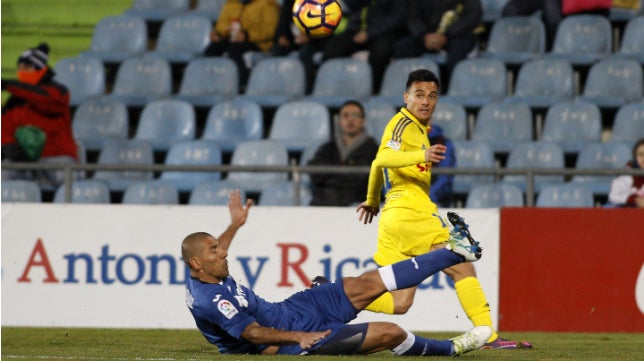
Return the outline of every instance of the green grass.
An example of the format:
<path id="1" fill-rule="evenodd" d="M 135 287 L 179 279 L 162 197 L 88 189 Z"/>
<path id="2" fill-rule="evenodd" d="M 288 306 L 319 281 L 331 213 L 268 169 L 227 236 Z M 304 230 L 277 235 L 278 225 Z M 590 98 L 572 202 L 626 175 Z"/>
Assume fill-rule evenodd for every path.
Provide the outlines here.
<path id="1" fill-rule="evenodd" d="M 2 327 L 2 358 L 22 360 L 123 360 L 207 360 L 212 361 L 225 360 L 229 361 L 272 360 L 293 359 L 298 356 L 219 355 L 215 347 L 207 343 L 197 330 L 133 330 L 65 328 L 26 328 Z M 549 360 L 614 360 L 629 361 L 641 360 L 644 353 L 644 334 L 606 334 L 556 333 L 502 333 L 506 337 L 512 337 L 530 340 L 536 348 L 530 350 L 486 350 L 474 352 L 461 356 L 461 360 L 489 360 L 512 361 Z M 306 360 L 368 359 L 373 360 L 388 360 L 395 359 L 387 351 L 375 354 L 357 357 L 306 356 Z M 423 335 L 438 338 L 452 337 L 456 333 L 423 333 Z M 433 357 L 437 360 L 452 359 L 445 357 Z"/>

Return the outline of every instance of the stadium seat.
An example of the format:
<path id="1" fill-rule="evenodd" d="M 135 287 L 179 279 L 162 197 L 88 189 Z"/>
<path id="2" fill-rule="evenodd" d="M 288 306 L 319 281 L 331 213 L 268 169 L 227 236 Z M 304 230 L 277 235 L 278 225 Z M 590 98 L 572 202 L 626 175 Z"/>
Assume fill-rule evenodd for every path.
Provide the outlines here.
<path id="1" fill-rule="evenodd" d="M 302 166 L 306 166 L 309 160 L 310 160 L 314 157 L 316 153 L 319 148 L 325 141 L 320 141 L 318 142 L 314 142 L 306 146 L 302 152 L 300 156 L 299 165 Z M 302 185 L 310 185 L 311 181 L 310 174 L 308 173 L 300 173 L 300 181 Z"/>
<path id="2" fill-rule="evenodd" d="M 134 138 L 147 141 L 152 145 L 154 151 L 166 152 L 173 143 L 181 141 L 191 140 L 195 139 L 196 119 L 194 108 L 187 102 L 171 99 L 164 99 L 151 102 L 144 107 L 140 117 Z"/>
<path id="3" fill-rule="evenodd" d="M 286 147 L 281 143 L 270 140 L 260 140 L 256 141 L 250 141 L 239 144 L 233 153 L 231 161 L 231 165 L 236 166 L 288 166 L 288 153 Z M 286 181 L 288 177 L 288 172 L 248 172 L 237 171 L 228 173 L 226 180 L 231 183 L 236 187 L 245 191 L 258 193 L 274 184 L 280 183 Z"/>
<path id="4" fill-rule="evenodd" d="M 577 101 L 561 102 L 556 104 L 549 108 L 545 116 L 544 125 L 540 140 L 547 142 L 551 142 L 559 144 L 565 153 L 578 153 L 584 144 L 600 141 L 602 123 L 601 114 L 597 106 L 592 103 L 575 100 Z"/>
<path id="5" fill-rule="evenodd" d="M 71 194 L 71 203 L 82 203 L 105 204 L 109 204 L 111 201 L 109 188 L 105 182 L 97 180 L 77 180 L 72 183 Z M 66 203 L 66 188 L 63 183 L 56 191 L 54 198 L 54 203 Z"/>
<path id="6" fill-rule="evenodd" d="M 170 183 L 163 181 L 153 180 L 151 181 L 138 182 L 127 187 L 123 196 L 122 204 L 135 204 L 158 205 L 174 205 L 179 204 L 179 197 L 177 189 Z"/>
<path id="7" fill-rule="evenodd" d="M 276 108 L 285 103 L 303 97 L 305 93 L 305 75 L 304 66 L 298 58 L 288 57 L 269 57 L 261 60 L 252 68 L 245 93 L 241 98 L 256 102 L 262 107 Z"/>
<path id="8" fill-rule="evenodd" d="M 312 193 L 308 186 L 300 183 L 300 188 L 299 203 L 296 204 L 294 187 L 292 182 L 286 182 L 277 184 L 267 188 L 262 191 L 259 200 L 259 206 L 308 206 L 312 199 Z"/>
<path id="9" fill-rule="evenodd" d="M 372 98 L 363 103 L 366 115 L 366 124 L 365 126 L 369 134 L 375 139 L 377 143 L 380 143 L 384 130 L 389 121 L 397 112 L 396 107 L 388 102 L 385 101 L 381 98 Z"/>
<path id="10" fill-rule="evenodd" d="M 302 152 L 308 144 L 329 140 L 331 135 L 331 130 L 330 115 L 328 109 L 324 105 L 314 102 L 301 100 L 303 101 L 292 101 L 279 106 L 274 116 L 269 134 L 268 139 L 282 143 L 289 152 Z"/>
<path id="11" fill-rule="evenodd" d="M 610 142 L 606 143 L 596 142 L 584 145 L 578 155 L 575 166 L 576 169 L 587 169 L 591 168 L 610 169 L 623 169 L 626 164 L 632 157 L 630 146 L 625 143 L 617 142 Z M 593 194 L 606 195 L 609 193 L 612 180 L 616 177 L 612 176 L 584 175 L 575 175 L 572 179 L 572 183 L 581 184 L 590 190 Z"/>
<path id="12" fill-rule="evenodd" d="M 639 62 L 640 64 L 644 64 L 644 15 L 640 15 L 629 20 L 624 30 L 622 40 L 618 51 L 615 55 L 632 59 Z"/>
<path id="13" fill-rule="evenodd" d="M 529 61 L 523 64 L 519 69 L 515 86 L 514 94 L 505 98 L 510 101 L 524 103 L 533 108 L 545 109 L 551 106 L 558 102 L 572 100 L 575 95 L 575 81 L 573 67 L 568 61 L 560 59 L 551 59 L 543 58 Z"/>
<path id="14" fill-rule="evenodd" d="M 234 185 L 226 181 L 205 181 L 196 186 L 191 193 L 188 203 L 190 205 L 227 205 L 229 201 L 229 196 L 232 191 L 237 189 Z M 242 201 L 247 198 L 244 190 L 240 190 L 240 193 Z"/>
<path id="15" fill-rule="evenodd" d="M 333 108 L 337 108 L 348 99 L 360 100 L 365 100 L 371 96 L 372 88 L 372 83 L 371 68 L 369 64 L 361 60 L 350 58 L 335 58 L 323 62 L 317 72 L 313 88 L 312 94 L 304 98 L 304 99 L 320 103 Z"/>
<path id="16" fill-rule="evenodd" d="M 238 99 L 221 102 L 211 108 L 207 117 L 204 131 L 201 139 L 216 141 L 223 152 L 230 153 L 234 151 L 239 144 L 248 141 L 261 139 L 263 135 L 264 129 L 263 115 L 261 107 L 256 103 L 250 101 Z"/>
<path id="17" fill-rule="evenodd" d="M 79 56 L 71 58 L 65 58 L 58 61 L 54 67 L 55 76 L 55 80 L 67 86 L 70 93 L 70 106 L 76 106 L 89 99 L 101 96 L 105 93 L 105 70 L 103 64 L 99 59 L 88 56 Z"/>
<path id="18" fill-rule="evenodd" d="M 421 69 L 421 68 L 430 70 L 436 74 L 440 78 L 440 73 L 438 64 L 431 59 L 426 57 L 415 57 L 417 58 L 394 59 L 390 62 L 385 71 L 381 87 L 378 95 L 371 97 L 385 101 L 397 107 L 404 106 L 403 94 L 405 91 L 405 85 L 409 74 L 412 70 Z"/>
<path id="19" fill-rule="evenodd" d="M 436 105 L 432 118 L 432 123 L 441 126 L 446 137 L 452 140 L 467 140 L 467 116 L 465 108 L 461 104 L 445 102 L 441 100 Z"/>
<path id="20" fill-rule="evenodd" d="M 165 161 L 165 165 L 209 165 L 218 166 L 222 164 L 222 153 L 220 149 L 214 141 L 202 140 L 195 140 L 193 141 L 185 141 L 172 145 L 168 152 Z M 206 181 L 217 180 L 221 178 L 221 172 L 201 172 L 179 171 L 163 171 L 159 179 L 172 183 L 180 192 L 191 191 L 199 184 Z"/>
<path id="21" fill-rule="evenodd" d="M 215 23 L 218 18 L 226 0 L 198 0 L 195 8 L 187 12 L 190 14 L 204 17 Z"/>
<path id="22" fill-rule="evenodd" d="M 508 0 L 481 0 L 481 4 L 483 12 L 483 17 L 482 19 L 484 23 L 493 23 L 501 18 L 501 13 L 504 6 Z"/>
<path id="23" fill-rule="evenodd" d="M 608 19 L 604 16 L 591 14 L 578 14 L 565 17 L 559 24 L 555 36 L 552 51 L 545 54 L 546 57 L 567 60 L 574 66 L 588 66 L 610 54 L 612 50 L 612 28 Z"/>
<path id="24" fill-rule="evenodd" d="M 1 200 L 3 203 L 16 202 L 40 203 L 42 199 L 40 187 L 37 182 L 25 180 L 1 180 Z"/>
<path id="25" fill-rule="evenodd" d="M 97 164 L 102 165 L 108 165 L 112 164 L 121 165 L 153 165 L 153 152 L 152 147 L 149 142 L 140 140 L 113 140 L 106 143 L 102 148 L 99 154 Z M 122 191 L 130 185 L 137 182 L 152 179 L 152 171 L 146 171 L 127 170 L 123 171 L 105 170 L 95 171 L 93 179 L 102 180 L 106 182 L 111 190 L 118 191 Z"/>
<path id="26" fill-rule="evenodd" d="M 493 102 L 485 105 L 480 109 L 477 116 L 473 133 L 471 138 L 473 140 L 485 142 L 491 146 L 492 150 L 496 153 L 507 153 L 517 144 L 524 142 L 533 140 L 533 120 L 531 110 L 527 105 L 520 103 L 498 102 Z"/>
<path id="27" fill-rule="evenodd" d="M 133 4 L 130 8 L 126 9 L 125 14 L 139 16 L 147 21 L 154 22 L 161 22 L 169 18 L 174 15 L 185 12 L 190 8 L 190 0 L 133 0 Z"/>
<path id="28" fill-rule="evenodd" d="M 447 95 L 442 97 L 442 101 L 458 103 L 466 107 L 478 108 L 489 102 L 501 99 L 507 95 L 507 76 L 505 64 L 498 59 L 482 58 L 470 58 L 461 61 L 456 65 L 453 71 L 448 90 Z"/>
<path id="29" fill-rule="evenodd" d="M 567 184 L 549 185 L 544 187 L 537 196 L 536 207 L 552 207 L 561 208 L 565 207 L 572 208 L 592 208 L 594 205 L 594 198 L 592 192 L 581 184 L 577 184 L 565 183 Z"/>
<path id="30" fill-rule="evenodd" d="M 170 96 L 172 87 L 172 77 L 170 64 L 165 60 L 149 55 L 137 56 L 139 57 L 130 58 L 121 63 L 117 71 L 112 93 L 108 96 L 114 99 L 122 102 L 127 106 L 134 106 L 143 107 L 148 103 L 158 98 Z"/>
<path id="31" fill-rule="evenodd" d="M 99 59 L 105 63 L 120 63 L 129 58 L 141 55 L 147 50 L 147 26 L 145 20 L 137 16 L 122 14 L 124 15 L 107 16 L 100 20 L 95 26 L 89 50 L 82 52 L 81 55 L 86 56 L 91 56 Z"/>
<path id="32" fill-rule="evenodd" d="M 518 144 L 510 151 L 506 165 L 506 169 L 531 169 L 535 170 L 544 169 L 564 169 L 564 153 L 562 148 L 558 144 L 541 141 L 536 141 L 534 142 L 526 142 Z M 563 183 L 565 177 L 558 175 L 534 175 L 534 189 L 537 193 L 546 185 Z M 524 192 L 526 191 L 526 176 L 522 175 L 504 175 L 502 182 L 506 184 L 513 184 L 517 186 Z"/>
<path id="33" fill-rule="evenodd" d="M 173 63 L 177 63 L 184 64 L 201 55 L 210 42 L 210 33 L 212 29 L 212 22 L 207 18 L 195 15 L 187 14 L 179 14 L 171 17 L 163 21 L 157 41 L 155 49 L 148 53 Z"/>
<path id="34" fill-rule="evenodd" d="M 633 59 L 606 58 L 592 65 L 586 80 L 582 96 L 578 97 L 582 100 L 594 103 L 601 108 L 618 108 L 626 103 L 642 99 L 644 92 L 644 78 L 642 72 L 642 66 Z"/>
<path id="35" fill-rule="evenodd" d="M 618 26 L 622 23 L 627 22 L 636 17 L 640 16 L 644 14 L 644 0 L 639 0 L 639 8 L 634 9 L 615 6 L 615 4 L 610 8 L 609 17 L 610 22 Z"/>
<path id="36" fill-rule="evenodd" d="M 190 61 L 185 68 L 178 93 L 174 98 L 180 100 L 187 101 L 195 106 L 204 107 L 211 107 L 220 102 L 232 99 L 238 95 L 238 84 L 239 80 L 237 67 L 231 59 L 226 57 L 206 57 L 204 58 L 197 58 Z"/>
<path id="37" fill-rule="evenodd" d="M 489 208 L 512 207 L 524 207 L 524 199 L 521 189 L 514 185 L 498 182 L 496 183 L 474 186 L 471 189 L 466 199 L 465 208 Z"/>
<path id="38" fill-rule="evenodd" d="M 519 65 L 540 56 L 544 53 L 546 40 L 545 33 L 545 27 L 541 19 L 535 16 L 518 16 L 514 17 L 504 17 L 499 19 L 494 22 L 487 44 L 486 50 L 479 55 L 483 57 L 498 59 L 509 65 Z"/>
<path id="39" fill-rule="evenodd" d="M 494 154 L 491 148 L 487 143 L 475 141 L 453 141 L 456 152 L 456 169 L 481 168 L 495 168 L 495 163 Z M 483 175 L 478 175 L 458 174 L 454 176 L 453 189 L 456 194 L 463 194 L 469 192 L 470 188 L 475 185 L 480 185 L 494 182 L 494 175 L 487 174 Z"/>
<path id="40" fill-rule="evenodd" d="M 644 138 L 644 100 L 641 101 L 627 104 L 620 107 L 615 116 L 612 130 L 611 141 L 626 142 L 627 144 L 634 145 L 638 139 Z"/>
<path id="41" fill-rule="evenodd" d="M 113 139 L 127 139 L 129 128 L 129 118 L 126 106 L 117 101 L 106 98 L 99 98 L 86 101 L 81 104 L 74 113 L 72 127 L 74 137 L 81 142 L 87 150 L 93 151 L 97 151 L 101 149 L 106 141 Z"/>

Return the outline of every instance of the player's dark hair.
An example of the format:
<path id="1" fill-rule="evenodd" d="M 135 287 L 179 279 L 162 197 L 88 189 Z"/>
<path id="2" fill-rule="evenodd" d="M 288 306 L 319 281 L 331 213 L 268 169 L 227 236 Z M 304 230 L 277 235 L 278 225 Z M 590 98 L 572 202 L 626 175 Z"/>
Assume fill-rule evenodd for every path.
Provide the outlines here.
<path id="1" fill-rule="evenodd" d="M 340 107 L 340 112 L 345 106 L 349 105 L 353 105 L 357 106 L 360 110 L 361 114 L 364 119 L 365 115 L 365 111 L 363 106 L 359 101 L 355 100 L 346 100 Z"/>
<path id="2" fill-rule="evenodd" d="M 437 86 L 440 90 L 440 83 L 437 75 L 433 72 L 427 69 L 417 69 L 409 73 L 408 78 L 406 84 L 406 91 L 410 91 L 409 90 L 414 82 L 435 82 Z"/>

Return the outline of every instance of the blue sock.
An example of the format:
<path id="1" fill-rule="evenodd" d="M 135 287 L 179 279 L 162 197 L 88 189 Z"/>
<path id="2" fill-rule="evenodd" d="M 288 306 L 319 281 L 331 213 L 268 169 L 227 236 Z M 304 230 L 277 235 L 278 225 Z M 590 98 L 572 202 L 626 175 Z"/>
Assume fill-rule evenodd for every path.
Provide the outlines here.
<path id="1" fill-rule="evenodd" d="M 389 291 L 416 286 L 435 273 L 441 270 L 462 262 L 463 258 L 459 255 L 445 248 L 423 254 L 410 259 L 395 263 L 389 266 L 381 267 L 379 271 L 384 283 Z"/>
<path id="2" fill-rule="evenodd" d="M 395 355 L 404 356 L 451 356 L 453 353 L 453 345 L 451 341 L 447 340 L 438 340 L 421 337 L 408 332 L 408 337 L 403 343 L 392 350 Z"/>

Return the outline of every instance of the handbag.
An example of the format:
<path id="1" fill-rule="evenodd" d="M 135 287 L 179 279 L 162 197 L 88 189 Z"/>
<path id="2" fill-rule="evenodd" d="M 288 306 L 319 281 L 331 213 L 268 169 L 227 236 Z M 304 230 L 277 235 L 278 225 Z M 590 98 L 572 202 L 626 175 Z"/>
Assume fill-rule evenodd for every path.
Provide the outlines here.
<path id="1" fill-rule="evenodd" d="M 19 127 L 15 130 L 14 135 L 17 141 L 29 158 L 33 161 L 39 160 L 46 141 L 46 133 L 41 129 L 34 126 L 28 125 Z"/>

